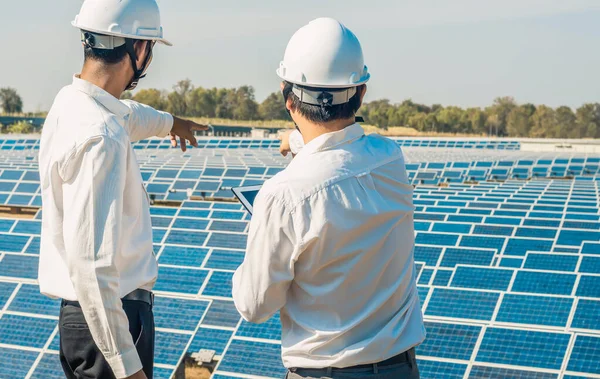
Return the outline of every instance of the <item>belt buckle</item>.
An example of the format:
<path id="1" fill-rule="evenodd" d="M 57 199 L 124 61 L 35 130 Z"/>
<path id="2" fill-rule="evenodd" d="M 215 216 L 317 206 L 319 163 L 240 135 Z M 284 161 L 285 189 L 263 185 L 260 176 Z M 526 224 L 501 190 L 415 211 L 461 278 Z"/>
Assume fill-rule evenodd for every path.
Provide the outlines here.
<path id="1" fill-rule="evenodd" d="M 155 296 L 153 292 L 150 292 L 150 305 L 153 306 L 154 304 L 154 300 Z"/>

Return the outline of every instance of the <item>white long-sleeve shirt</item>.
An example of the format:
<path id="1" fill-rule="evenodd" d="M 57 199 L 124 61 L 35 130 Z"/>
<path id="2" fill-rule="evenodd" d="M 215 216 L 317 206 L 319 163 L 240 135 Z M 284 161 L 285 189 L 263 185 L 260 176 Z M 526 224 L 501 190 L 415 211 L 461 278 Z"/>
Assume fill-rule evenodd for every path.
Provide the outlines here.
<path id="1" fill-rule="evenodd" d="M 94 340 L 118 378 L 129 376 L 143 368 L 129 331 L 129 324 L 120 299 L 137 288 L 150 290 L 156 281 L 157 264 L 153 251 L 151 222 L 148 199 L 131 142 L 154 136 L 166 136 L 172 128 L 173 120 L 171 115 L 132 101 L 120 101 L 97 86 L 75 77 L 71 86 L 64 87 L 57 96 L 43 128 L 39 159 L 43 209 L 39 271 L 39 283 L 41 292 L 51 297 L 80 302 L 82 310 Z"/>
<path id="2" fill-rule="evenodd" d="M 282 358 L 285 366 L 310 368 L 341 367 L 380 362 L 405 351 L 425 340 L 425 333 L 416 285 L 413 252 L 414 239 L 412 189 L 408 181 L 402 152 L 395 142 L 379 136 L 365 136 L 361 125 L 355 124 L 341 131 L 323 135 L 304 145 L 287 168 L 265 183 L 254 202 L 245 259 L 233 276 L 233 296 L 237 309 L 248 322 L 264 322 L 279 310 L 282 328 Z"/>

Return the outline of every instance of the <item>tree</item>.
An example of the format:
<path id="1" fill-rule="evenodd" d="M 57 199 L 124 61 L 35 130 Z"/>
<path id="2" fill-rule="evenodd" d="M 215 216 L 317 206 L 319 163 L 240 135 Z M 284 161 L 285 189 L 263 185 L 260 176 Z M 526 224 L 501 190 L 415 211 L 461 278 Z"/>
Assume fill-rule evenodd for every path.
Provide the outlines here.
<path id="1" fill-rule="evenodd" d="M 369 103 L 365 103 L 361 109 L 361 113 L 367 123 L 378 126 L 378 127 L 383 129 L 387 129 L 390 124 L 389 121 L 388 112 L 392 107 L 387 99 L 373 101 Z"/>
<path id="2" fill-rule="evenodd" d="M 120 98 L 122 100 L 129 100 L 133 98 L 133 95 L 131 91 L 127 91 L 123 92 Z"/>
<path id="3" fill-rule="evenodd" d="M 216 98 L 217 88 L 207 89 L 199 87 L 189 93 L 188 98 L 188 109 L 190 116 L 201 117 L 216 117 L 217 100 Z"/>
<path id="4" fill-rule="evenodd" d="M 463 116 L 464 112 L 461 108 L 452 106 L 441 109 L 437 114 L 437 119 L 440 125 L 441 131 L 445 132 L 460 133 L 465 133 L 469 131 L 469 125 L 466 118 Z"/>
<path id="5" fill-rule="evenodd" d="M 486 134 L 486 122 L 487 118 L 485 114 L 481 109 L 477 108 L 470 108 L 466 110 L 466 116 L 470 125 L 470 129 L 472 133 L 479 134 Z"/>
<path id="6" fill-rule="evenodd" d="M 23 109 L 23 103 L 21 98 L 16 90 L 12 88 L 0 88 L 0 108 L 6 113 L 22 113 Z"/>
<path id="7" fill-rule="evenodd" d="M 577 126 L 576 131 L 571 135 L 575 138 L 600 138 L 600 104 L 596 103 L 592 103 L 588 104 L 585 104 L 576 110 Z"/>
<path id="8" fill-rule="evenodd" d="M 513 97 L 499 97 L 494 100 L 493 105 L 485 109 L 488 116 L 489 126 L 492 126 L 494 129 L 491 134 L 494 134 L 498 136 L 505 136 L 507 133 L 507 120 L 510 113 L 517 105 Z"/>
<path id="9" fill-rule="evenodd" d="M 28 122 L 24 121 L 19 122 L 9 126 L 7 129 L 8 134 L 9 133 L 16 134 L 28 134 L 33 132 L 33 125 Z"/>
<path id="10" fill-rule="evenodd" d="M 507 120 L 507 132 L 509 136 L 525 137 L 529 136 L 529 134 L 531 127 L 531 118 L 535 112 L 536 109 L 534 105 L 530 104 L 525 104 L 520 106 L 513 108 L 509 114 Z"/>
<path id="11" fill-rule="evenodd" d="M 168 104 L 166 99 L 164 93 L 157 89 L 143 89 L 136 93 L 132 99 L 140 103 L 148 105 L 158 110 L 167 110 Z"/>
<path id="12" fill-rule="evenodd" d="M 566 106 L 562 106 L 556 109 L 556 127 L 552 133 L 551 137 L 558 138 L 569 138 L 577 129 L 576 121 L 576 117 L 571 108 Z"/>
<path id="13" fill-rule="evenodd" d="M 254 120 L 259 118 L 258 111 L 258 105 L 255 99 L 254 88 L 251 86 L 242 86 L 233 92 L 232 92 L 234 108 L 233 109 L 233 118 L 237 120 Z"/>
<path id="14" fill-rule="evenodd" d="M 259 113 L 260 117 L 264 120 L 289 120 L 289 115 L 286 109 L 285 104 L 283 98 L 281 94 L 277 92 L 271 94 L 259 105 Z"/>
<path id="15" fill-rule="evenodd" d="M 182 116 L 187 116 L 188 114 L 187 98 L 189 93 L 193 90 L 193 86 L 190 79 L 184 79 L 186 80 L 179 81 L 173 88 L 174 91 L 169 94 L 167 98 L 167 111 L 172 114 Z"/>
<path id="16" fill-rule="evenodd" d="M 546 138 L 551 137 L 551 134 L 556 128 L 557 123 L 556 116 L 554 109 L 544 105 L 541 105 L 537 107 L 535 114 L 531 118 L 532 124 L 529 135 L 534 138 Z"/>

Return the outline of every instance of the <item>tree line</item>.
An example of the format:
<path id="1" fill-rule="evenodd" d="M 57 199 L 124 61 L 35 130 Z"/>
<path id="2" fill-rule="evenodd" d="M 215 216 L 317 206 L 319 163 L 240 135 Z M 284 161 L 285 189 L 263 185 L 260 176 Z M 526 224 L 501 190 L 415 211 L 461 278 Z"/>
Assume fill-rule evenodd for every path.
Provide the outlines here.
<path id="1" fill-rule="evenodd" d="M 545 105 L 519 104 L 511 97 L 499 97 L 489 106 L 484 108 L 474 107 L 465 109 L 457 106 L 427 105 L 416 103 L 409 99 L 395 105 L 386 99 L 373 101 L 364 104 L 360 111 L 366 123 L 385 129 L 396 126 L 410 127 L 422 132 L 462 134 L 489 135 L 509 137 L 558 138 L 600 138 L 600 103 L 588 103 L 574 110 L 566 106 L 554 108 Z M 133 94 L 127 91 L 122 96 L 183 117 L 195 117 L 218 118 L 237 120 L 290 120 L 279 92 L 272 93 L 261 103 L 256 101 L 254 88 L 250 86 L 243 86 L 236 88 L 211 88 L 195 87 L 190 80 L 182 80 L 176 84 L 170 92 L 156 89 L 142 89 Z M 22 113 L 23 101 L 14 88 L 0 88 L 0 109 L 6 113 Z"/>

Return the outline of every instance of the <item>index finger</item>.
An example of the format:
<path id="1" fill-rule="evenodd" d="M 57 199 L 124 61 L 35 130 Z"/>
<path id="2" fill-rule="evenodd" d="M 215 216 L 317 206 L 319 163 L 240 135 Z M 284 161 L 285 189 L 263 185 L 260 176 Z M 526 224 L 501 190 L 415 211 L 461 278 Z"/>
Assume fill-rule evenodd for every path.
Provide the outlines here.
<path id="1" fill-rule="evenodd" d="M 205 124 L 202 124 L 192 123 L 191 127 L 191 131 L 205 131 L 209 129 L 209 126 Z"/>

